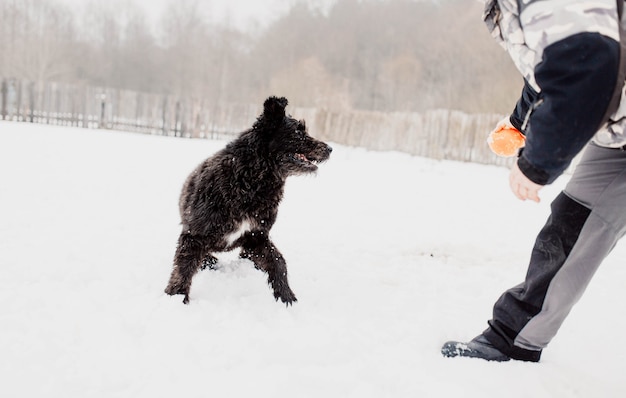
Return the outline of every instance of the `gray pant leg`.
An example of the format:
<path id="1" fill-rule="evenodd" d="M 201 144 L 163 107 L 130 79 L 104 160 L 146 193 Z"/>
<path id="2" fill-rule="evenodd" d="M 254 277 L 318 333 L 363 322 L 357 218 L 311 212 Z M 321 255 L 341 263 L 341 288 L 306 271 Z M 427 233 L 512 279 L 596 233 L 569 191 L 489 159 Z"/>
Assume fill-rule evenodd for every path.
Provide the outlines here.
<path id="1" fill-rule="evenodd" d="M 574 305 L 580 298 L 598 267 L 626 231 L 626 152 L 600 147 L 590 144 L 564 191 L 567 196 L 588 208 L 591 212 L 581 231 L 577 241 L 562 267 L 556 274 L 550 283 L 541 311 L 527 323 L 515 340 L 516 346 L 530 350 L 539 350 L 545 347 L 556 334 L 562 323 Z"/>

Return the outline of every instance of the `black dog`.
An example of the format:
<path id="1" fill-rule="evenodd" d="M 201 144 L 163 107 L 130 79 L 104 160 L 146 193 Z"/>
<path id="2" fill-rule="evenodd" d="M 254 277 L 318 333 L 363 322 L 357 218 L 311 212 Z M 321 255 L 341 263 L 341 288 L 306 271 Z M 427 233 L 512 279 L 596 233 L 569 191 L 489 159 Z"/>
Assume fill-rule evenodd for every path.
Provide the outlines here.
<path id="1" fill-rule="evenodd" d="M 211 254 L 241 248 L 240 257 L 250 259 L 256 267 L 268 273 L 268 282 L 273 289 L 275 298 L 288 305 L 297 300 L 288 283 L 286 262 L 269 238 L 269 232 L 276 219 L 278 207 L 283 195 L 285 180 L 291 175 L 315 172 L 317 168 L 316 163 L 327 160 L 332 150 L 330 146 L 309 136 L 304 123 L 285 115 L 285 111 L 288 101 L 284 98 L 269 97 L 264 104 L 264 111 L 250 129 L 246 131 L 220 151 L 203 162 L 187 179 L 183 187 L 179 205 L 183 229 L 180 235 L 174 261 L 174 268 L 165 291 L 168 295 L 183 294 L 185 304 L 189 303 L 189 294 L 193 276 L 201 268 L 214 265 L 218 260 Z"/>

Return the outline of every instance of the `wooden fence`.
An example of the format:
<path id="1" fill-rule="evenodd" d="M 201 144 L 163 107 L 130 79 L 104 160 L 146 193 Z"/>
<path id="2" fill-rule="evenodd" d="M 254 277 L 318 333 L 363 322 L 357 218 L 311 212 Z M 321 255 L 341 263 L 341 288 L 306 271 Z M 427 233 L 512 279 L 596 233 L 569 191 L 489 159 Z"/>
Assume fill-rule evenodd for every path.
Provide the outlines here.
<path id="1" fill-rule="evenodd" d="M 250 124 L 249 120 L 254 120 L 257 110 L 254 106 L 235 104 L 210 104 L 201 100 L 177 98 L 170 96 L 90 86 L 53 83 L 36 83 L 12 79 L 2 79 L 0 87 L 0 119 L 16 121 L 91 128 L 109 129 L 171 136 L 213 138 L 242 130 Z"/>
<path id="2" fill-rule="evenodd" d="M 37 83 L 13 79 L 0 79 L 0 120 L 7 120 L 89 128 L 111 129 L 150 134 L 199 138 L 216 138 L 227 139 L 250 127 L 262 110 L 262 104 L 213 103 L 202 99 L 185 98 L 89 86 L 52 83 Z M 502 165 L 510 165 L 511 159 L 498 158 L 490 152 L 485 142 L 487 134 L 503 115 L 477 114 L 469 115 L 458 111 L 436 110 L 423 113 L 403 112 L 339 111 L 295 107 L 291 104 L 288 110 L 294 117 L 306 120 L 311 134 L 321 139 L 351 146 L 359 146 L 374 150 L 396 150 L 423 157 Z"/>

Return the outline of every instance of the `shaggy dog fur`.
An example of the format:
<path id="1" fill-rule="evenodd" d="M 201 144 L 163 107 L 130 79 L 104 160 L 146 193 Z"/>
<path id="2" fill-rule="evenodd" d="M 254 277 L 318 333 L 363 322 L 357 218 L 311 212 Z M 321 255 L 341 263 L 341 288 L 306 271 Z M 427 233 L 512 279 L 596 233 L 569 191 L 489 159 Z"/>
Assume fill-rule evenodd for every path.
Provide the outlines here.
<path id="1" fill-rule="evenodd" d="M 288 176 L 314 172 L 318 169 L 315 163 L 327 160 L 332 150 L 330 146 L 309 136 L 304 123 L 284 114 L 288 99 L 271 97 L 264 102 L 264 111 L 250 129 L 246 131 L 220 151 L 200 164 L 184 183 L 179 204 L 182 227 L 174 260 L 174 268 L 165 291 L 168 295 L 182 294 L 186 305 L 189 301 L 189 294 L 193 276 L 201 268 L 214 265 L 217 261 L 213 253 L 241 248 L 240 256 L 254 262 L 255 266 L 268 273 L 268 283 L 272 288 L 275 299 L 289 305 L 298 300 L 288 285 L 286 262 L 269 237 L 269 232 L 276 219 L 278 207 L 283 195 L 285 181 Z"/>

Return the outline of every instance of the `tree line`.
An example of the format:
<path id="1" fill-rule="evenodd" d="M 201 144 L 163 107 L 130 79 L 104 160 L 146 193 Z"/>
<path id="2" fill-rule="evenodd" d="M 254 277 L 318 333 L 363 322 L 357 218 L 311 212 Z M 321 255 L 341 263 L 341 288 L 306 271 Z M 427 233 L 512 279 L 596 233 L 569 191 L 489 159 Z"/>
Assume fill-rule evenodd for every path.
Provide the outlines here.
<path id="1" fill-rule="evenodd" d="M 491 38 L 481 20 L 481 3 L 469 0 L 412 1 L 408 0 L 338 0 L 324 13 L 304 0 L 294 0 L 289 11 L 258 32 L 249 32 L 209 22 L 200 14 L 198 0 L 172 0 L 160 17 L 157 32 L 140 10 L 115 7 L 93 0 L 80 13 L 52 0 L 0 0 L 0 77 L 91 85 L 202 99 L 208 103 L 258 103 L 270 94 L 284 95 L 297 107 L 351 110 L 421 112 L 431 109 L 454 109 L 471 113 L 508 113 L 521 89 L 521 80 L 506 54 Z"/>

